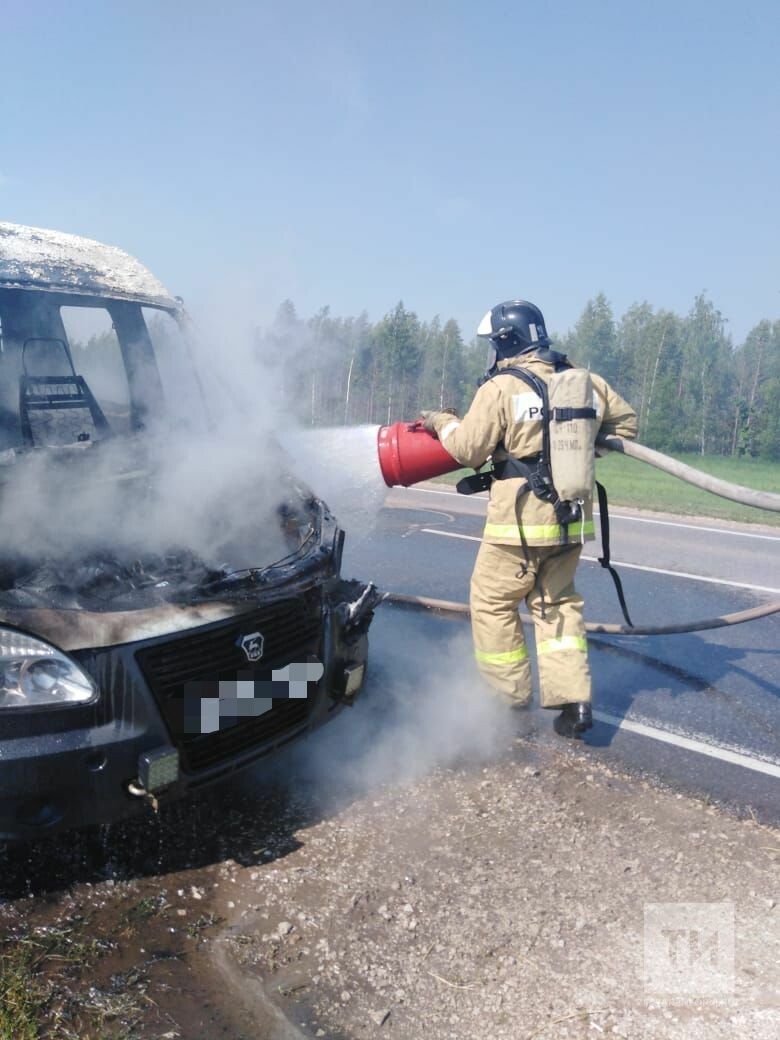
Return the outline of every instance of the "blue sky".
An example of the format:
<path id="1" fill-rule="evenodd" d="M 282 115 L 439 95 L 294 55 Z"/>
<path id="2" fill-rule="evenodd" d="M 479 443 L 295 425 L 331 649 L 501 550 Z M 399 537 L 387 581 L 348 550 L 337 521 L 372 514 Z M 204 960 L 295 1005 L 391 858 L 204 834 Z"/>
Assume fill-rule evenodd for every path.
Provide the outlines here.
<path id="1" fill-rule="evenodd" d="M 366 310 L 376 319 L 401 297 L 422 316 L 456 316 L 469 337 L 485 309 L 518 294 L 542 305 L 550 327 L 562 330 L 573 324 L 588 297 L 603 289 L 618 313 L 638 299 L 684 312 L 703 288 L 720 308 L 737 340 L 761 317 L 780 318 L 778 187 L 780 164 L 780 79 L 777 56 L 780 8 L 776 2 L 610 2 L 367 2 L 117 2 L 23 5 L 0 0 L 3 30 L 0 219 L 70 231 L 124 246 L 192 304 L 238 297 L 241 312 L 263 319 L 282 297 L 291 296 L 304 314 L 328 303 L 337 314 Z"/>

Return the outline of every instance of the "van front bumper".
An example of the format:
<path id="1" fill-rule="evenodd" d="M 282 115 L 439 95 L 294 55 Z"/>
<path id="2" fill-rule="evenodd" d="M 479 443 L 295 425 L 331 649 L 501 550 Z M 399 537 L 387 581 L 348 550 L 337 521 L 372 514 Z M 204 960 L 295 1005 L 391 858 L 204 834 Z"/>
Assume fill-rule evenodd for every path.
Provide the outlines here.
<path id="1" fill-rule="evenodd" d="M 362 685 L 367 661 L 367 629 L 377 597 L 370 597 L 360 615 L 349 617 L 350 596 L 354 607 L 366 586 L 336 580 L 263 602 L 247 613 L 182 633 L 111 647 L 73 652 L 72 656 L 94 677 L 101 692 L 98 704 L 20 718 L 21 710 L 0 718 L 0 841 L 31 840 L 57 831 L 116 821 L 145 808 L 140 774 L 148 753 L 176 749 L 180 764 L 176 780 L 154 794 L 162 804 L 241 769 L 318 728 L 354 699 Z M 260 683 L 269 681 L 272 671 L 295 662 L 318 660 L 323 666 L 321 680 L 309 683 L 305 697 L 273 698 L 273 707 L 256 716 L 230 720 L 216 732 L 186 732 L 182 702 L 184 691 L 207 676 L 215 683 L 246 675 L 247 660 L 236 658 L 237 633 L 252 634 L 262 628 L 272 657 L 257 664 L 255 673 Z M 282 621 L 291 617 L 294 610 L 305 620 L 285 638 Z"/>

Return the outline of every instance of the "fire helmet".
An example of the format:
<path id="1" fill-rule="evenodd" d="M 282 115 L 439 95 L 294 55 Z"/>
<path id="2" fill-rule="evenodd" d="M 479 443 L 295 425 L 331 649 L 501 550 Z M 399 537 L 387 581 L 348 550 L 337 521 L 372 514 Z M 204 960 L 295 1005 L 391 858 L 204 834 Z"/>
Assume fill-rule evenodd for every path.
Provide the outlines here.
<path id="1" fill-rule="evenodd" d="M 550 346 L 542 311 L 532 303 L 522 300 L 512 300 L 497 305 L 484 316 L 477 329 L 477 336 L 489 339 L 497 360 L 514 357 L 520 354 Z"/>

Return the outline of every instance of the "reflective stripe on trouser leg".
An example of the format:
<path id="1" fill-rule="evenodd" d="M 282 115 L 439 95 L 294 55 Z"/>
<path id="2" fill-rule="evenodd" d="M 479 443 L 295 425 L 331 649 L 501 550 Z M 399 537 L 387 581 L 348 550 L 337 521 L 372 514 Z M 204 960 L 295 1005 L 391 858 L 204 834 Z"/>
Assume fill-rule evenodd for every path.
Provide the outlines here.
<path id="1" fill-rule="evenodd" d="M 491 686 L 512 702 L 523 703 L 531 698 L 532 680 L 527 648 L 517 609 L 533 585 L 533 573 L 518 578 L 518 572 L 524 568 L 524 555 L 519 547 L 482 543 L 478 553 L 471 581 L 470 605 L 476 662 L 480 671 Z"/>
<path id="2" fill-rule="evenodd" d="M 583 600 L 575 590 L 574 577 L 581 552 L 581 545 L 564 549 L 556 548 L 534 550 L 534 557 L 538 559 L 538 574 L 534 589 L 527 601 L 534 620 L 540 687 L 540 702 L 543 707 L 553 707 L 572 701 L 591 701 L 591 680 L 584 623 L 582 614 Z"/>

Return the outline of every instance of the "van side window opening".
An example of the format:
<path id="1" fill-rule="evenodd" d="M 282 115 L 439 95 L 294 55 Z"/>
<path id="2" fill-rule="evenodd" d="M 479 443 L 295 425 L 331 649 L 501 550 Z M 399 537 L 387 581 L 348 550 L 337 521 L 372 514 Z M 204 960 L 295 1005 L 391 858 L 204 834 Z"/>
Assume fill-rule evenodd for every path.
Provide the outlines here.
<path id="1" fill-rule="evenodd" d="M 98 428 L 92 415 L 98 411 L 75 377 L 70 356 L 70 350 L 56 299 L 53 295 L 12 289 L 0 291 L 0 313 L 2 317 L 2 353 L 0 357 L 0 450 L 15 449 L 41 445 L 61 445 L 91 438 Z M 101 435 L 105 435 L 105 423 L 103 419 Z"/>
<path id="2" fill-rule="evenodd" d="M 19 446 L 20 436 L 16 398 L 13 394 L 9 394 L 7 389 L 9 364 L 4 329 L 4 317 L 0 308 L 0 452 Z"/>
<path id="3" fill-rule="evenodd" d="M 81 306 L 61 306 L 60 312 L 76 374 L 83 377 L 103 413 L 112 432 L 125 433 L 131 429 L 131 398 L 128 377 L 120 345 L 111 316 L 104 307 Z"/>
<path id="4" fill-rule="evenodd" d="M 191 425 L 204 418 L 204 391 L 199 378 L 191 347 L 184 329 L 172 315 L 160 309 L 144 307 L 142 312 L 154 350 L 165 399 L 167 416 L 176 422 Z"/>

